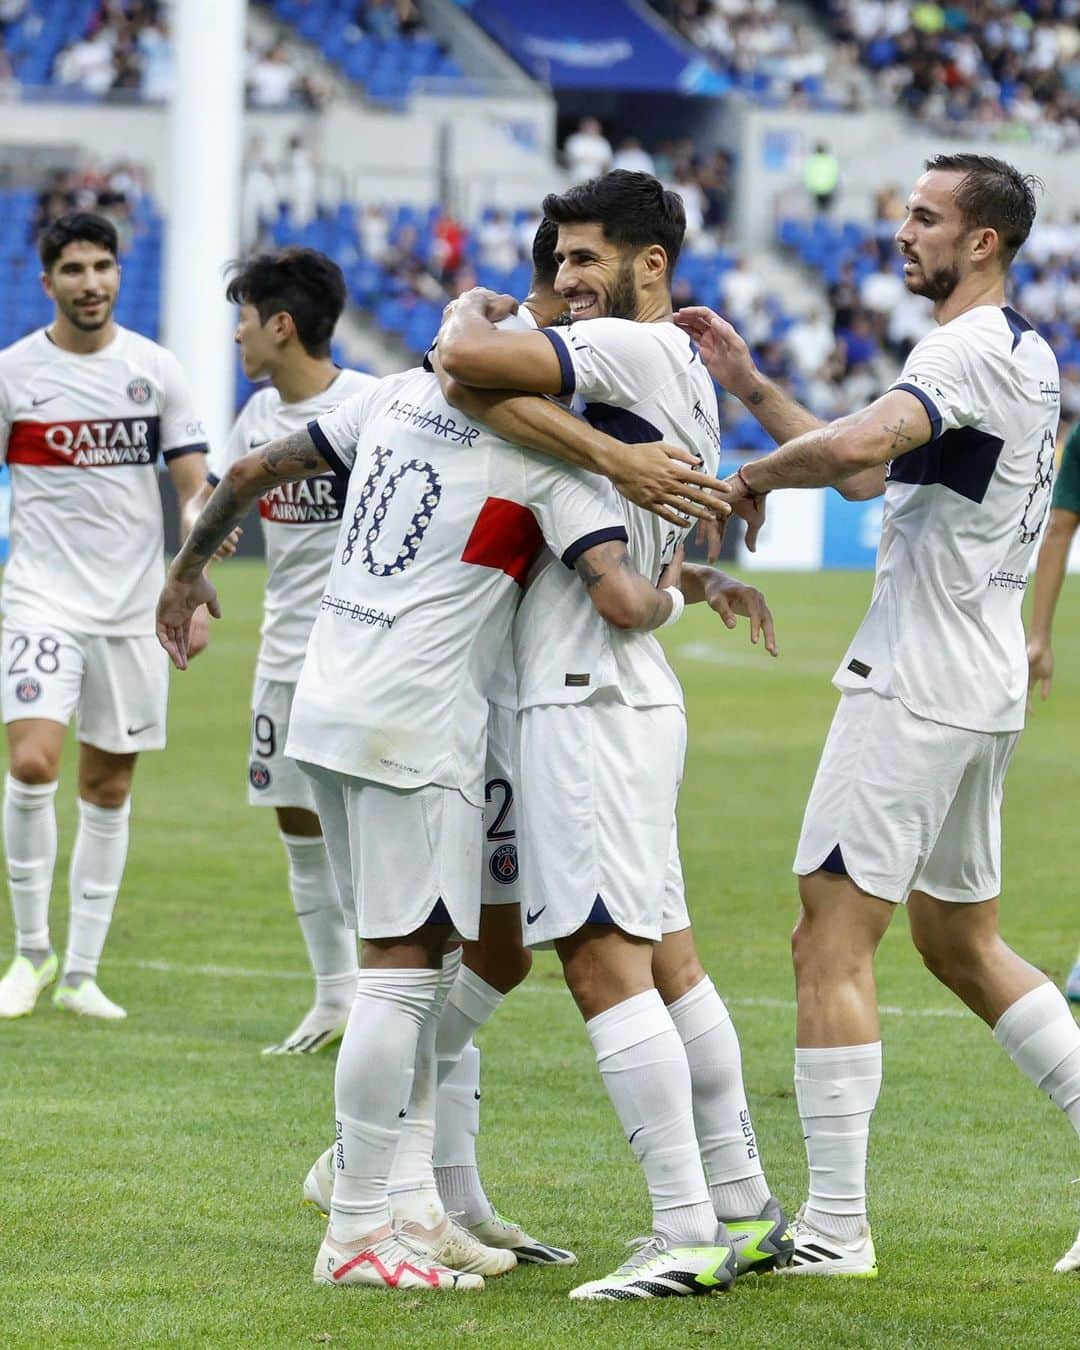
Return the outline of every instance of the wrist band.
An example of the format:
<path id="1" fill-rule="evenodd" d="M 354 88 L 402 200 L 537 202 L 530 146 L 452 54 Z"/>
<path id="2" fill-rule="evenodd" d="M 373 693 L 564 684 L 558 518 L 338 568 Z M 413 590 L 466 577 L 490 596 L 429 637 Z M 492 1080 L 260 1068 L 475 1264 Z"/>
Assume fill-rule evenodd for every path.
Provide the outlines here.
<path id="1" fill-rule="evenodd" d="M 660 626 L 664 627 L 673 625 L 681 618 L 685 605 L 685 597 L 680 589 L 672 586 L 664 588 L 664 592 L 670 596 L 672 601 L 672 611 Z"/>
<path id="2" fill-rule="evenodd" d="M 754 490 L 745 477 L 742 464 L 736 471 L 736 477 L 750 496 L 752 498 L 756 500 L 765 495 Z"/>

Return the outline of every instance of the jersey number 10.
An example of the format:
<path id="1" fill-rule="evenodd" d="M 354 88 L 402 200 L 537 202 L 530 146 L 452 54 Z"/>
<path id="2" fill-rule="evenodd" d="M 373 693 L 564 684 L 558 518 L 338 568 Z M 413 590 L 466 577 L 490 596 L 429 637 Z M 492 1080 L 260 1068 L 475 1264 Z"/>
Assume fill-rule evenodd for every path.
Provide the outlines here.
<path id="1" fill-rule="evenodd" d="M 341 561 L 347 565 L 358 551 L 360 561 L 373 576 L 383 577 L 396 575 L 405 571 L 414 560 L 441 497 L 442 487 L 438 473 L 430 463 L 416 459 L 407 460 L 383 478 L 393 457 L 392 450 L 377 446 L 370 472 L 362 487 L 347 535 Z M 406 528 L 395 557 L 389 562 L 377 561 L 373 547 L 379 539 L 390 505 L 400 488 L 406 483 L 414 490 L 419 487 L 419 503 Z"/>

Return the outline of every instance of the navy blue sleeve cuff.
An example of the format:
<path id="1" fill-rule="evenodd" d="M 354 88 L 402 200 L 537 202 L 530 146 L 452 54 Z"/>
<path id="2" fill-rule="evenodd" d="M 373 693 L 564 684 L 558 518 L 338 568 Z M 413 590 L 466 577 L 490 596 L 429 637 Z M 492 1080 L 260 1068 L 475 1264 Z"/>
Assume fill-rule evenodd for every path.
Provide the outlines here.
<path id="1" fill-rule="evenodd" d="M 580 538 L 567 548 L 562 555 L 562 561 L 566 567 L 573 569 L 579 557 L 587 550 L 601 543 L 612 541 L 629 542 L 625 526 L 613 526 L 592 532 Z"/>
<path id="2" fill-rule="evenodd" d="M 551 342 L 559 361 L 561 376 L 561 387 L 559 391 L 559 397 L 565 397 L 573 394 L 576 387 L 576 377 L 574 367 L 564 338 L 557 330 L 550 328 L 544 328 L 539 330 Z"/>
<path id="3" fill-rule="evenodd" d="M 313 420 L 307 424 L 307 429 L 317 450 L 334 472 L 343 477 L 347 478 L 350 473 L 350 467 L 346 465 L 332 445 L 319 425 L 317 420 Z"/>
<path id="4" fill-rule="evenodd" d="M 207 443 L 202 442 L 171 448 L 163 452 L 163 459 L 165 463 L 192 453 L 198 453 L 207 454 L 209 450 Z"/>
<path id="5" fill-rule="evenodd" d="M 901 390 L 909 393 L 918 399 L 926 411 L 931 423 L 931 441 L 937 440 L 941 433 L 942 417 L 936 405 L 927 393 L 920 387 L 908 382 L 902 382 L 892 386 L 892 390 Z"/>
<path id="6" fill-rule="evenodd" d="M 219 484 L 220 480 L 218 476 L 211 472 L 207 472 L 207 482 L 211 487 L 215 487 Z"/>

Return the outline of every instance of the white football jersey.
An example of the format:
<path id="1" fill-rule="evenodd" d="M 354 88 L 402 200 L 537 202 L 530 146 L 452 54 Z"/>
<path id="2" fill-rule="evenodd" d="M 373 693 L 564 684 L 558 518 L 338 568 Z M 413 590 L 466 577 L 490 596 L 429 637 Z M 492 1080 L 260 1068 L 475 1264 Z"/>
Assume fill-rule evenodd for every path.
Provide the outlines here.
<path id="1" fill-rule="evenodd" d="M 387 378 L 310 425 L 313 439 L 330 465 L 350 474 L 339 540 L 295 694 L 287 750 L 289 757 L 401 789 L 433 784 L 459 790 L 475 805 L 483 805 L 487 691 L 525 578 L 544 539 L 569 567 L 591 544 L 627 536 L 620 513 L 580 474 L 503 442 L 446 404 L 434 373 L 416 370 Z"/>
<path id="2" fill-rule="evenodd" d="M 268 568 L 260 646 L 256 668 L 258 678 L 295 683 L 302 665 L 307 641 L 321 599 L 339 530 L 346 486 L 344 477 L 331 473 L 278 486 L 259 500 L 259 508 Z M 349 397 L 360 394 L 376 383 L 375 377 L 352 370 L 341 370 L 327 389 L 303 402 L 285 403 L 273 385 L 255 392 L 242 410 L 224 446 L 210 454 L 208 479 L 215 485 L 237 460 L 275 439 L 303 430 L 309 422 L 333 410 Z"/>
<path id="3" fill-rule="evenodd" d="M 716 390 L 693 342 L 671 322 L 643 323 L 604 317 L 544 331 L 557 350 L 564 375 L 563 394 L 572 394 L 591 425 L 628 444 L 663 440 L 700 456 L 705 473 L 716 473 L 720 439 Z M 683 706 L 681 686 L 654 634 L 613 629 L 599 616 L 579 579 L 553 560 L 530 581 L 513 629 L 520 707 L 585 701 L 599 689 L 610 689 L 629 706 Z M 655 583 L 686 532 L 623 499 L 605 480 L 592 479 L 627 523 L 630 555 L 638 571 Z"/>
<path id="4" fill-rule="evenodd" d="M 11 552 L 3 580 L 2 610 L 9 626 L 29 626 L 44 621 L 70 632 L 120 637 L 154 634 L 156 601 L 163 582 L 163 526 L 157 474 L 160 460 L 206 449 L 204 428 L 194 412 L 185 376 L 172 353 L 139 334 L 119 327 L 115 337 L 102 351 L 84 355 L 63 351 L 40 329 L 0 352 L 0 448 L 10 468 L 12 488 Z"/>
<path id="5" fill-rule="evenodd" d="M 1051 496 L 1060 395 L 1057 360 L 1047 343 L 1012 309 L 986 305 L 969 310 L 925 336 L 910 353 L 896 386 L 921 400 L 933 425 L 932 441 L 890 462 L 886 487 L 882 533 L 871 606 L 833 680 L 841 689 L 870 689 L 898 698 L 916 715 L 945 724 L 984 732 L 1015 731 L 1023 727 L 1028 669 L 1021 609 L 1030 563 Z"/>

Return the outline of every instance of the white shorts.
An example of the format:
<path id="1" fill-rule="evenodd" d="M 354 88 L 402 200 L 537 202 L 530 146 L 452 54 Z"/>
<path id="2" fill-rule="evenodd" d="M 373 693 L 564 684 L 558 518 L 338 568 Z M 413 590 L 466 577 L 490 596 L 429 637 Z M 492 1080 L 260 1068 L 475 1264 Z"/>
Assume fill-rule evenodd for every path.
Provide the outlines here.
<path id="1" fill-rule="evenodd" d="M 491 704 L 489 708 L 487 736 L 483 869 L 481 883 L 481 901 L 483 905 L 521 904 L 524 893 L 520 875 L 515 802 L 517 715 L 514 711 Z"/>
<path id="2" fill-rule="evenodd" d="M 484 814 L 458 791 L 432 785 L 410 790 L 401 790 L 304 763 L 302 767 L 309 777 L 346 923 L 365 939 L 404 937 L 430 922 L 445 922 L 465 940 L 475 940 L 479 933 L 481 840 Z"/>
<path id="3" fill-rule="evenodd" d="M 1020 732 L 978 732 L 940 724 L 914 715 L 899 700 L 868 692 L 843 693 L 831 725 L 806 810 L 793 871 L 804 876 L 820 868 L 849 875 L 861 889 L 884 900 L 902 904 L 914 888 L 946 902 L 983 902 L 1000 893 L 1001 812 L 1004 778 Z"/>
<path id="4" fill-rule="evenodd" d="M 296 687 L 295 682 L 272 681 L 256 676 L 252 698 L 251 738 L 248 774 L 248 800 L 251 805 L 302 809 L 315 812 L 315 805 L 310 778 L 300 768 L 296 761 L 285 755 L 291 709 Z"/>
<path id="5" fill-rule="evenodd" d="M 154 636 L 114 637 L 71 633 L 44 623 L 27 626 L 5 625 L 2 637 L 2 682 L 0 696 L 4 723 L 39 718 L 67 725 L 77 712 L 77 740 L 110 753 L 123 754 L 162 749 L 165 745 L 168 692 L 168 658 Z"/>
<path id="6" fill-rule="evenodd" d="M 527 903 L 523 913 L 523 938 L 529 946 L 548 945 L 590 923 L 611 923 L 628 934 L 658 941 L 663 933 L 689 926 L 674 820 L 685 754 L 686 724 L 684 712 L 675 706 L 632 708 L 612 698 L 596 696 L 583 704 L 532 707 L 519 714 L 522 866 Z"/>

